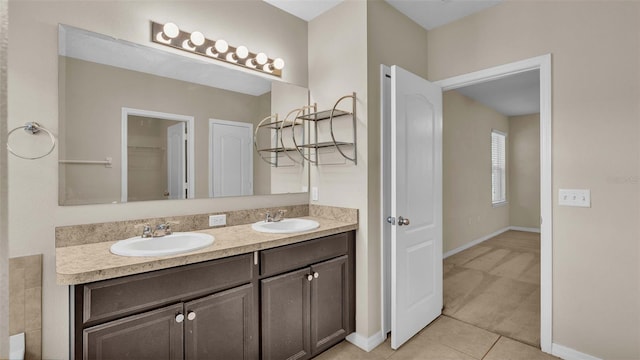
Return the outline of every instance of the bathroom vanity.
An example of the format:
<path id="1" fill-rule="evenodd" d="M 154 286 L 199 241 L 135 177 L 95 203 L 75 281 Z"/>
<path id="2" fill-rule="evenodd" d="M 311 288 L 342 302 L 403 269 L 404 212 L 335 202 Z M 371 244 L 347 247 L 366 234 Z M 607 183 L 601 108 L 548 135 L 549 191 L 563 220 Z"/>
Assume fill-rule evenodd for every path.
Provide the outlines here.
<path id="1" fill-rule="evenodd" d="M 94 257 L 97 261 L 112 264 L 97 272 L 99 266 L 87 261 L 84 271 L 76 264 L 71 275 L 68 270 L 72 268 L 72 258 L 88 251 L 99 251 L 112 242 L 58 248 L 58 282 L 68 282 L 70 288 L 72 353 L 76 359 L 308 359 L 338 343 L 355 330 L 355 225 L 327 219 L 314 218 L 320 222 L 320 227 L 314 231 L 291 234 L 263 234 L 250 230 L 249 224 L 202 231 L 213 235 L 216 239 L 210 247 L 192 253 L 167 257 L 136 258 L 122 257 L 107 253 Z M 236 240 L 243 235 L 251 238 L 242 243 Z"/>

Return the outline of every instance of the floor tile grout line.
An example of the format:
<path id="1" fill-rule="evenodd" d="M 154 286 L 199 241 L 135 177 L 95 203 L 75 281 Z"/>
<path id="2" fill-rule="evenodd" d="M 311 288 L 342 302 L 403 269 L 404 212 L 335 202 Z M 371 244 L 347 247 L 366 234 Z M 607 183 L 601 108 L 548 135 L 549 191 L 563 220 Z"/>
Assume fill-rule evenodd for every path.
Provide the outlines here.
<path id="1" fill-rule="evenodd" d="M 492 345 L 482 357 L 480 360 L 481 360 L 485 359 L 487 355 L 488 355 L 502 337 L 502 335 L 499 335 L 498 337 Z"/>

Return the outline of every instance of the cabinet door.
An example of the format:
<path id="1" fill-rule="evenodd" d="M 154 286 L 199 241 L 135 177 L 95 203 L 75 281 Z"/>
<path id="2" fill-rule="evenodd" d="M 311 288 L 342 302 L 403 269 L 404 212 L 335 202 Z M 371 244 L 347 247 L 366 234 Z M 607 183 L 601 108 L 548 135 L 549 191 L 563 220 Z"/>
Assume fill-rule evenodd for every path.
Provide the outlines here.
<path id="1" fill-rule="evenodd" d="M 254 307 L 254 287 L 252 283 L 242 286 L 189 302 L 185 304 L 186 315 L 185 326 L 185 354 L 187 360 L 206 359 L 220 359 L 224 360 L 231 359 L 257 359 L 257 316 Z"/>
<path id="2" fill-rule="evenodd" d="M 262 360 L 303 359 L 309 358 L 311 354 L 309 327 L 310 315 L 310 282 L 307 277 L 310 273 L 310 268 L 300 270 L 261 280 L 262 320 Z"/>
<path id="3" fill-rule="evenodd" d="M 314 278 L 311 284 L 311 350 L 314 355 L 341 341 L 346 336 L 349 325 L 349 287 L 348 258 L 346 255 L 314 265 L 311 268 Z"/>
<path id="4" fill-rule="evenodd" d="M 183 320 L 175 317 L 182 314 L 183 307 L 181 303 L 174 305 L 94 326 L 83 330 L 84 343 L 83 354 L 83 359 L 142 360 L 146 359 L 153 360 L 167 359 L 174 360 L 183 359 Z"/>

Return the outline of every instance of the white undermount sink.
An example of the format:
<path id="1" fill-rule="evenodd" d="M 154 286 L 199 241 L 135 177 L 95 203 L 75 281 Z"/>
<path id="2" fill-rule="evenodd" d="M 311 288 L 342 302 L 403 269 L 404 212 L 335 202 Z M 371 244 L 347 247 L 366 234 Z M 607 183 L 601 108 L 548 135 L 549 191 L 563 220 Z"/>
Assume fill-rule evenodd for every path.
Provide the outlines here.
<path id="1" fill-rule="evenodd" d="M 252 224 L 252 229 L 259 232 L 270 233 L 294 233 L 307 231 L 315 229 L 319 227 L 319 223 L 316 221 L 308 219 L 290 218 L 279 221 L 271 221 L 273 222 L 260 221 Z"/>
<path id="2" fill-rule="evenodd" d="M 179 254 L 201 249 L 210 245 L 214 242 L 214 237 L 210 235 L 202 233 L 182 232 L 176 232 L 172 234 L 159 237 L 154 237 L 144 238 L 139 236 L 119 241 L 111 246 L 110 251 L 114 254 L 124 256 L 163 256 Z"/>

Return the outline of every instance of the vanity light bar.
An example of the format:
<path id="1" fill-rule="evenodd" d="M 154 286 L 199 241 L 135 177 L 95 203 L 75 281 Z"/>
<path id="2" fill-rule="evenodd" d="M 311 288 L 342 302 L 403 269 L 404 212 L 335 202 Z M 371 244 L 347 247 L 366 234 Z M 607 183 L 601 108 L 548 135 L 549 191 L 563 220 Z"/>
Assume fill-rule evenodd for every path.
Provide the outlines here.
<path id="1" fill-rule="evenodd" d="M 281 77 L 285 61 L 280 58 L 271 59 L 264 53 L 255 53 L 251 52 L 244 46 L 238 46 L 236 47 L 230 46 L 224 39 L 214 40 L 207 39 L 200 31 L 195 31 L 191 33 L 181 30 L 173 23 L 160 24 L 152 21 L 152 40 L 153 42 L 210 58 L 222 61 L 276 76 Z"/>

